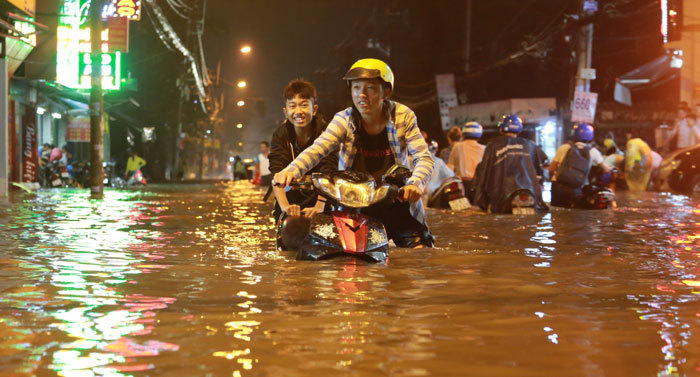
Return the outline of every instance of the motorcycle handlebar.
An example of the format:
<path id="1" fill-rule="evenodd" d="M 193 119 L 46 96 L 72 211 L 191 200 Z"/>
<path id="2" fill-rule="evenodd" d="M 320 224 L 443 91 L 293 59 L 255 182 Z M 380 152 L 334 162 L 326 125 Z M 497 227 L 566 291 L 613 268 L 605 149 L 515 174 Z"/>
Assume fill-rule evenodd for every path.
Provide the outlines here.
<path id="1" fill-rule="evenodd" d="M 309 189 L 313 188 L 313 184 L 310 176 L 306 175 L 298 179 L 293 179 L 288 186 L 292 189 L 298 190 Z M 285 187 L 285 185 L 281 183 L 275 182 L 273 180 L 272 185 L 275 187 Z"/>

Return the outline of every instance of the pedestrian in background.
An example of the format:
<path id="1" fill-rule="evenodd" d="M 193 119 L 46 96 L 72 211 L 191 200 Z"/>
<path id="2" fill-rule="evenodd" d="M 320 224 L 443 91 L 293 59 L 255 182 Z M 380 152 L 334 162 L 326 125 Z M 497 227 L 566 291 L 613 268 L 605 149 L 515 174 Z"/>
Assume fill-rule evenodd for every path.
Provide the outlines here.
<path id="1" fill-rule="evenodd" d="M 259 184 L 263 187 L 268 187 L 271 183 L 272 179 L 272 175 L 270 170 L 269 153 L 269 144 L 266 140 L 260 143 L 260 153 L 256 156 L 255 161 L 256 165 L 256 171 L 259 176 Z"/>
<path id="2" fill-rule="evenodd" d="M 687 105 L 682 104 L 677 111 L 677 116 L 675 123 L 664 144 L 665 149 L 670 152 L 671 151 L 684 148 L 695 145 L 700 141 L 700 138 L 696 139 L 696 135 L 700 135 L 700 131 L 695 124 L 695 117 L 689 120 L 691 114 Z"/>
<path id="3" fill-rule="evenodd" d="M 441 150 L 439 156 L 446 164 L 449 160 L 449 156 L 455 143 L 459 142 L 462 137 L 462 133 L 460 128 L 454 125 L 448 132 L 446 136 L 448 141 L 449 145 Z"/>

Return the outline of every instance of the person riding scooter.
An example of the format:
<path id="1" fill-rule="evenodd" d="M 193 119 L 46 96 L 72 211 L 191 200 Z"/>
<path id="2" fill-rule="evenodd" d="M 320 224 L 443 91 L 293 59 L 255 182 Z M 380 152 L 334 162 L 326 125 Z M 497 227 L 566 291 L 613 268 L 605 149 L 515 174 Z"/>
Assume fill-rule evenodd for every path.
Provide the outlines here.
<path id="1" fill-rule="evenodd" d="M 580 203 L 584 198 L 584 186 L 589 185 L 589 174 L 592 166 L 597 166 L 605 174 L 612 170 L 604 161 L 602 154 L 590 144 L 594 137 L 594 127 L 586 123 L 575 123 L 572 130 L 572 141 L 566 143 L 559 147 L 552 162 L 549 167 L 550 174 L 552 178 L 551 205 L 563 207 L 580 207 Z"/>
<path id="2" fill-rule="evenodd" d="M 483 127 L 477 122 L 470 121 L 466 123 L 462 130 L 462 134 L 463 140 L 454 144 L 447 166 L 454 171 L 456 176 L 462 180 L 465 192 L 470 201 L 473 201 L 472 181 L 475 175 L 476 168 L 483 158 L 485 146 L 477 142 L 483 134 Z"/>
<path id="3" fill-rule="evenodd" d="M 493 213 L 511 213 L 511 204 L 509 200 L 513 193 L 524 190 L 529 191 L 534 198 L 534 211 L 543 212 L 549 209 L 542 199 L 541 188 L 539 179 L 542 175 L 542 164 L 537 150 L 537 146 L 533 141 L 518 136 L 523 128 L 522 120 L 517 115 L 508 115 L 503 117 L 499 125 L 499 131 L 501 135 L 487 145 L 484 152 L 483 159 L 477 168 L 473 185 L 475 190 L 474 197 L 474 203 L 484 210 Z"/>
<path id="4" fill-rule="evenodd" d="M 420 132 L 414 112 L 405 105 L 389 100 L 394 88 L 394 74 L 387 64 L 377 59 L 361 59 L 352 65 L 343 78 L 347 83 L 353 106 L 337 113 L 322 134 L 284 169 L 274 175 L 274 181 L 285 186 L 299 178 L 321 161 L 323 157 L 333 153 L 339 153 L 339 170 L 351 170 L 371 174 L 378 183 L 382 176 L 395 164 L 413 167 L 412 173 L 402 190 L 401 202 L 387 203 L 381 202 L 362 209 L 363 214 L 378 219 L 386 228 L 388 236 L 398 247 L 433 247 L 433 238 L 428 229 L 421 197 L 434 168 L 434 163 L 424 139 Z"/>

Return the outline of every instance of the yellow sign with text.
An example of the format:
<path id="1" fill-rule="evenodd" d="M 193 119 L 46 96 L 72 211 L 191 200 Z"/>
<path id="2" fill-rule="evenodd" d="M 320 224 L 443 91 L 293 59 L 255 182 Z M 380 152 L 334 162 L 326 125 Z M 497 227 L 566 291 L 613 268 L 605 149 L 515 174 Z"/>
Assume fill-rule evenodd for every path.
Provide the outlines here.
<path id="1" fill-rule="evenodd" d="M 11 4 L 15 6 L 25 13 L 31 17 L 35 17 L 36 9 L 36 0 L 8 0 Z"/>

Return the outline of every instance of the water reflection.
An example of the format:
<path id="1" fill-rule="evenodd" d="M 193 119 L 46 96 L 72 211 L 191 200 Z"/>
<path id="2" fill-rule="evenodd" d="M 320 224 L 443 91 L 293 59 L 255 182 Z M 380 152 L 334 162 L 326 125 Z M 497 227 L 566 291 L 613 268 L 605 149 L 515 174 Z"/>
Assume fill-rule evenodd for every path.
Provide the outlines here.
<path id="1" fill-rule="evenodd" d="M 261 204 L 262 193 L 244 181 L 211 185 L 150 186 L 146 191 L 111 192 L 103 202 L 91 202 L 84 191 L 48 191 L 12 204 L 11 211 L 0 214 L 0 244 L 10 250 L 0 250 L 0 372 L 18 375 L 111 376 L 127 375 L 298 376 L 320 375 L 405 376 L 446 376 L 450 375 L 513 376 L 694 375 L 700 363 L 698 331 L 700 279 L 698 272 L 698 200 L 681 196 L 658 194 L 619 196 L 619 207 L 608 211 L 558 210 L 538 216 L 495 216 L 472 212 L 430 211 L 429 217 L 439 248 L 431 250 L 392 249 L 390 260 L 385 266 L 339 259 L 317 263 L 294 261 L 293 254 L 274 251 L 271 203 Z"/>
<path id="2" fill-rule="evenodd" d="M 163 309 L 175 299 L 164 297 L 148 297 L 127 294 L 119 287 L 129 282 L 134 282 L 138 275 L 149 272 L 142 266 L 150 266 L 149 261 L 158 258 L 144 252 L 143 245 L 146 241 L 157 247 L 160 232 L 137 228 L 148 219 L 146 212 L 155 213 L 148 203 L 139 201 L 148 193 L 107 191 L 103 201 L 90 201 L 87 191 L 42 192 L 31 206 L 23 206 L 10 227 L 18 229 L 16 237 L 25 243 L 39 245 L 20 251 L 22 263 L 30 269 L 34 266 L 38 269 L 35 282 L 16 288 L 17 294 L 4 295 L 4 300 L 18 310 L 28 301 L 26 290 L 31 288 L 35 309 L 30 311 L 38 326 L 53 317 L 45 331 L 60 330 L 65 340 L 45 348 L 53 359 L 49 366 L 62 376 L 107 375 L 124 375 L 120 372 L 149 369 L 150 365 L 133 361 L 134 357 L 158 355 L 162 351 L 177 351 L 178 345 L 149 340 L 141 343 L 133 338 L 149 334 L 156 310 Z M 11 318 L 19 312 L 2 313 L 2 321 L 14 322 Z M 31 365 L 25 364 L 24 371 L 34 370 L 38 364 Z"/>

